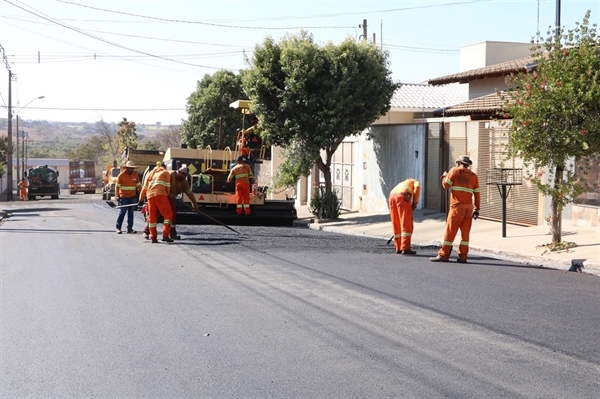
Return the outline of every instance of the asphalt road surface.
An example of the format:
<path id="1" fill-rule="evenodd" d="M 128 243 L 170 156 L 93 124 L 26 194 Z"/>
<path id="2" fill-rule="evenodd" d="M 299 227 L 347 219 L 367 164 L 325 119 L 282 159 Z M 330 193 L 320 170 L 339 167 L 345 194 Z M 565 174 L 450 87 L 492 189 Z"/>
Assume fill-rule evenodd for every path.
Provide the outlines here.
<path id="1" fill-rule="evenodd" d="M 335 234 L 298 227 L 284 228 L 234 226 L 240 235 L 219 226 L 178 226 L 183 239 L 173 244 L 152 244 L 139 234 L 115 234 L 116 212 L 96 196 L 77 194 L 59 199 L 1 204 L 12 215 L 0 225 L 1 317 L 0 351 L 1 358 L 0 397 L 105 398 L 385 398 L 597 398 L 600 390 L 600 279 L 595 276 L 526 266 L 473 256 L 468 264 L 428 262 L 435 249 L 413 257 L 397 255 L 386 240 Z M 142 217 L 136 214 L 135 228 L 142 231 Z"/>

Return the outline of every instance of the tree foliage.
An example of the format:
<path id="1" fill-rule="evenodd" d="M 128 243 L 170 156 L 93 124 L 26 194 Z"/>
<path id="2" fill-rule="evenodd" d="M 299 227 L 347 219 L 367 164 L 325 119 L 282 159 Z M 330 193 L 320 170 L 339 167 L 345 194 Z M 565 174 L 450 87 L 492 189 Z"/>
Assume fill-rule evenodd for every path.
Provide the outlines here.
<path id="1" fill-rule="evenodd" d="M 120 148 L 129 147 L 127 148 L 137 149 L 138 143 L 138 137 L 136 131 L 136 125 L 134 121 L 129 122 L 124 116 L 123 120 L 118 124 L 119 128 L 117 131 L 117 135 L 119 142 Z"/>
<path id="2" fill-rule="evenodd" d="M 99 160 L 106 155 L 106 151 L 105 144 L 104 140 L 98 135 L 94 135 L 85 142 L 81 144 L 67 154 L 68 159 L 83 160 Z"/>
<path id="3" fill-rule="evenodd" d="M 117 137 L 116 130 L 111 127 L 111 125 L 103 120 L 101 120 L 97 122 L 96 121 L 95 126 L 97 133 L 102 139 L 109 153 L 110 163 L 115 162 L 120 158 L 120 156 Z"/>
<path id="4" fill-rule="evenodd" d="M 543 45 L 533 45 L 532 56 L 536 65 L 534 72 L 510 76 L 507 81 L 511 89 L 504 111 L 512 117 L 510 136 L 510 155 L 522 158 L 530 171 L 530 179 L 545 196 L 551 197 L 553 243 L 561 241 L 560 221 L 562 209 L 576 198 L 585 188 L 574 170 L 574 163 L 600 151 L 600 55 L 596 27 L 589 27 L 589 11 L 573 30 L 549 33 Z M 547 167 L 549 176 L 543 176 Z"/>
<path id="5" fill-rule="evenodd" d="M 259 118 L 263 140 L 289 149 L 292 156 L 287 159 L 282 167 L 291 173 L 306 173 L 314 163 L 325 176 L 325 196 L 332 195 L 331 168 L 332 156 L 345 137 L 358 134 L 390 109 L 390 99 L 400 84 L 392 82 L 387 53 L 364 41 L 357 43 L 349 37 L 338 45 L 329 42 L 322 46 L 315 43 L 311 34 L 303 31 L 296 35 L 287 35 L 278 43 L 269 37 L 255 47 L 249 70 L 243 76 L 244 89 L 252 102 L 252 110 Z M 287 176 L 297 180 L 300 175 Z"/>
<path id="6" fill-rule="evenodd" d="M 181 146 L 181 139 L 182 141 L 181 132 L 181 127 L 171 125 L 164 131 L 157 134 L 155 139 L 159 144 L 158 149 L 166 150 L 168 148 L 177 148 Z"/>
<path id="7" fill-rule="evenodd" d="M 218 148 L 220 142 L 222 147 L 235 145 L 235 137 L 236 129 L 241 127 L 241 115 L 239 110 L 234 109 L 229 106 L 234 101 L 248 98 L 243 90 L 240 76 L 225 70 L 220 70 L 211 75 L 206 74 L 202 80 L 198 81 L 196 90 L 188 99 L 187 107 L 188 119 L 183 122 L 181 128 L 181 136 L 184 142 L 191 148 L 204 147 L 209 145 L 213 148 Z M 218 137 L 222 131 L 222 138 Z"/>
<path id="8" fill-rule="evenodd" d="M 8 141 L 8 137 L 6 136 L 0 136 L 0 178 L 3 177 L 6 172 L 7 152 Z"/>

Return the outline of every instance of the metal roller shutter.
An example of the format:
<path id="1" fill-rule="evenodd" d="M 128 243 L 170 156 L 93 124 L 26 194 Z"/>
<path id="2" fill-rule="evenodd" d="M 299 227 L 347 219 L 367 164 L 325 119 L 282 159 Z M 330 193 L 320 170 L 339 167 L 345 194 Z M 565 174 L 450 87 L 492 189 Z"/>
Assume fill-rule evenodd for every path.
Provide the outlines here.
<path id="1" fill-rule="evenodd" d="M 486 180 L 486 170 L 493 168 L 514 168 L 523 169 L 523 177 L 525 172 L 522 160 L 507 157 L 508 135 L 508 127 L 500 126 L 498 122 L 479 122 L 478 162 L 475 166 L 479 178 L 481 190 L 481 217 L 497 220 L 502 220 L 502 198 L 498 185 L 487 185 Z M 507 186 L 508 195 L 506 200 L 507 214 L 507 222 L 528 225 L 538 225 L 539 193 L 537 188 L 523 178 L 522 185 Z"/>

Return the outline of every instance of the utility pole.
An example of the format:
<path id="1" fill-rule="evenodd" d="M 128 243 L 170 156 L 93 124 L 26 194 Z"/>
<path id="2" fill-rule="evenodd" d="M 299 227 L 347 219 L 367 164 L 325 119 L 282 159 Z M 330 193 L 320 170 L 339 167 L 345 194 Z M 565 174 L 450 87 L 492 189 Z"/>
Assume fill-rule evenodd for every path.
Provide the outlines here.
<path id="1" fill-rule="evenodd" d="M 363 19 L 363 24 L 359 25 L 360 26 L 358 27 L 363 29 L 363 34 L 361 35 L 364 41 L 365 40 L 366 42 L 367 38 L 367 20 L 365 19 Z"/>
<path id="2" fill-rule="evenodd" d="M 556 28 L 555 34 L 556 36 L 556 40 L 559 40 L 561 32 L 561 2 L 560 0 L 556 0 L 556 20 L 555 24 Z"/>
<path id="3" fill-rule="evenodd" d="M 22 140 L 22 173 L 21 178 L 23 178 L 25 177 L 26 169 L 26 163 L 25 158 L 26 160 L 26 154 L 25 131 L 23 131 Z"/>
<path id="4" fill-rule="evenodd" d="M 12 194 L 13 185 L 12 182 L 12 115 L 11 92 L 11 84 L 13 77 L 4 49 L 0 44 L 0 52 L 2 56 L 3 61 L 9 73 L 8 75 L 9 79 L 8 101 L 7 136 L 8 141 L 7 144 L 7 201 L 11 201 L 13 199 Z"/>
<path id="5" fill-rule="evenodd" d="M 8 121 L 7 125 L 8 129 L 7 136 L 7 195 L 7 201 L 13 201 L 13 175 L 12 144 L 12 94 L 11 89 L 13 77 L 14 76 L 16 80 L 16 75 L 13 75 L 9 69 L 9 79 L 8 102 Z"/>
<path id="6" fill-rule="evenodd" d="M 16 115 L 16 177 L 17 183 L 19 180 L 20 173 L 19 152 L 19 117 L 20 116 Z"/>
<path id="7" fill-rule="evenodd" d="M 381 18 L 380 27 L 380 49 L 383 50 L 383 21 Z"/>

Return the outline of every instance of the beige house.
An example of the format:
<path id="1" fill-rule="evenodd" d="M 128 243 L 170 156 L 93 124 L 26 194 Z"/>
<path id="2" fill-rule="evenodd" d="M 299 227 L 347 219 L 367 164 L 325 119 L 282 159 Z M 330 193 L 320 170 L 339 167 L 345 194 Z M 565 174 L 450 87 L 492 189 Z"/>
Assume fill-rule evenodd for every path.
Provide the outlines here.
<path id="1" fill-rule="evenodd" d="M 348 136 L 335 153 L 332 169 L 333 186 L 342 200 L 342 209 L 363 212 L 387 212 L 387 195 L 396 183 L 408 177 L 419 178 L 424 188 L 419 206 L 445 212 L 447 198 L 439 183 L 441 173 L 450 168 L 458 155 L 467 154 L 472 158 L 483 189 L 481 216 L 498 220 L 502 218 L 502 185 L 495 184 L 493 172 L 499 169 L 523 172 L 523 163 L 517 159 L 506 159 L 504 155 L 507 143 L 507 128 L 493 119 L 501 108 L 496 90 L 506 90 L 505 76 L 525 70 L 531 61 L 529 43 L 500 42 L 483 42 L 461 47 L 460 71 L 454 74 L 432 79 L 425 83 L 405 84 L 393 95 L 390 111 L 359 136 Z M 540 195 L 534 186 L 521 178 L 519 185 L 504 186 L 508 191 L 506 201 L 508 222 L 526 225 L 541 225 L 549 212 L 549 200 Z M 571 219 L 575 224 L 597 226 L 600 213 L 598 192 L 587 193 L 574 205 L 562 211 L 565 220 Z M 306 204 L 324 179 L 316 169 L 309 177 L 301 179 L 293 196 L 298 205 Z M 593 171 L 587 178 L 600 183 L 597 171 Z"/>
<path id="2" fill-rule="evenodd" d="M 467 86 L 457 84 L 435 86 L 424 83 L 404 83 L 394 94 L 391 100 L 391 110 L 358 136 L 347 136 L 334 155 L 331 169 L 333 186 L 342 202 L 342 209 L 363 212 L 388 212 L 387 198 L 391 190 L 398 182 L 412 176 L 424 182 L 427 178 L 428 169 L 427 154 L 428 131 L 426 119 L 433 116 L 434 110 L 468 100 Z M 315 168 L 310 176 L 301 179 L 296 188 L 296 205 L 303 205 L 309 202 L 312 195 L 324 179 L 320 172 Z M 419 206 L 426 206 L 424 201 Z"/>
<path id="3" fill-rule="evenodd" d="M 508 143 L 507 127 L 494 120 L 504 118 L 500 114 L 502 103 L 501 97 L 496 94 L 496 90 L 502 91 L 508 87 L 503 81 L 508 74 L 528 71 L 526 66 L 532 62 L 532 57 L 526 56 L 429 80 L 429 84 L 440 85 L 452 83 L 468 84 L 469 88 L 469 101 L 435 111 L 435 116 L 443 118 L 443 129 L 448 135 L 448 143 L 464 143 L 464 151 L 474 158 L 476 170 L 482 183 L 482 176 L 490 180 L 489 168 L 510 168 L 523 169 L 523 163 L 517 159 L 507 159 L 503 154 Z M 524 179 L 521 185 L 512 186 L 507 198 L 508 218 L 509 222 L 538 225 L 546 223 L 544 219 L 550 212 L 550 199 L 542 196 L 536 189 Z M 597 188 L 588 191 L 578 198 L 575 203 L 563 209 L 563 220 L 569 220 L 573 225 L 588 226 L 600 226 L 600 196 Z M 499 218 L 498 210 L 499 195 L 493 191 L 502 186 L 486 183 L 486 188 L 482 194 L 482 217 Z M 586 176 L 589 186 L 600 185 L 600 165 L 596 165 Z"/>

